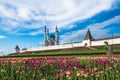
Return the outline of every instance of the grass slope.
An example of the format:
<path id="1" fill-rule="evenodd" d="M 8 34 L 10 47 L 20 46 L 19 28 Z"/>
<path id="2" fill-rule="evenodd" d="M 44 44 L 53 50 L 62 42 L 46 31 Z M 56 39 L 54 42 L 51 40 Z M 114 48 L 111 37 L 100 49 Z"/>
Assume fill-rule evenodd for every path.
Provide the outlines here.
<path id="1" fill-rule="evenodd" d="M 0 57 L 1 58 L 6 58 L 19 57 L 37 57 L 50 56 L 79 56 L 92 55 L 99 55 L 107 53 L 104 51 L 106 50 L 78 50 L 80 51 L 77 50 L 75 51 L 67 51 L 53 52 L 47 52 L 37 53 L 25 54 L 27 53 L 17 54 L 17 53 L 13 55 L 3 56 Z M 114 54 L 119 54 L 120 52 L 120 50 L 116 49 L 118 50 L 114 50 Z"/>
<path id="2" fill-rule="evenodd" d="M 0 58 L 6 58 L 21 57 L 36 57 L 51 56 L 80 56 L 91 55 L 95 55 L 106 54 L 105 50 L 105 46 L 100 46 L 96 47 L 92 47 L 98 49 L 96 50 L 83 50 L 80 48 L 74 49 L 76 48 L 70 49 L 67 51 L 61 50 L 63 51 L 57 51 L 55 52 L 51 51 L 47 52 L 43 52 L 31 53 L 33 52 L 29 53 L 21 53 L 23 54 L 19 53 L 19 54 L 16 53 L 12 55 L 2 56 L 0 56 Z M 113 47 L 113 51 L 114 49 L 113 53 L 116 54 L 120 54 L 120 44 L 116 44 L 118 45 L 112 45 Z"/>

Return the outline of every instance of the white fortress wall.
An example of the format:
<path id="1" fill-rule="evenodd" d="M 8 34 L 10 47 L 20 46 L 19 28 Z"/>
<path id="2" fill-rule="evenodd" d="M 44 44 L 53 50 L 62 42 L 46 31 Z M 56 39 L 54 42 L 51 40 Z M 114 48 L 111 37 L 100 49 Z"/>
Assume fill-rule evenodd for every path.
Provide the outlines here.
<path id="1" fill-rule="evenodd" d="M 73 45 L 72 43 L 73 47 L 80 47 L 84 46 L 83 42 L 79 42 L 81 43 L 73 43 Z"/>
<path id="2" fill-rule="evenodd" d="M 87 46 L 91 46 L 91 41 L 89 40 L 83 40 L 82 42 L 84 47 L 86 45 Z"/>
<path id="3" fill-rule="evenodd" d="M 110 44 L 111 44 L 112 41 L 110 39 L 108 40 L 101 40 L 95 41 L 91 41 L 91 46 L 98 46 L 105 45 L 105 43 L 103 42 L 107 41 L 109 45 Z"/>
<path id="4" fill-rule="evenodd" d="M 64 49 L 76 47 L 80 47 L 81 46 L 82 48 L 83 44 L 84 43 L 74 43 L 70 44 L 64 44 L 51 46 L 45 46 L 47 47 L 43 46 L 35 48 L 29 48 L 26 50 L 20 52 L 33 51 L 40 51 L 51 50 Z"/>
<path id="5" fill-rule="evenodd" d="M 110 44 L 120 44 L 120 38 L 112 38 L 114 39 L 109 39 L 101 40 L 91 41 L 91 46 L 98 46 L 105 45 L 104 42 L 107 41 L 109 45 Z"/>
<path id="6" fill-rule="evenodd" d="M 51 46 L 45 46 L 47 47 L 43 46 L 35 48 L 29 48 L 26 50 L 20 51 L 22 54 L 22 52 L 31 51 L 40 51 L 51 50 L 64 49 L 76 47 L 81 47 L 85 46 L 85 43 L 89 44 L 86 46 L 91 46 L 89 45 L 94 46 L 98 46 L 105 45 L 104 42 L 107 41 L 109 45 L 110 44 L 120 44 L 120 38 L 115 38 L 111 39 L 97 40 L 95 41 L 85 40 L 80 43 L 75 43 L 67 44 L 63 44 Z"/>
<path id="7" fill-rule="evenodd" d="M 120 38 L 115 38 L 114 40 L 113 38 L 113 42 L 112 40 L 113 44 L 120 44 Z"/>

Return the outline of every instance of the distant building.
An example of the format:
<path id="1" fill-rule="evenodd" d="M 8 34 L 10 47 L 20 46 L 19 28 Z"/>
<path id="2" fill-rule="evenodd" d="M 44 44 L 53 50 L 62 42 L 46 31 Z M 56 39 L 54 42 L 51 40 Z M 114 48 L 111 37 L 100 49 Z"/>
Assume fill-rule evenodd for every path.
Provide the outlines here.
<path id="1" fill-rule="evenodd" d="M 15 53 L 19 53 L 20 51 L 20 49 L 18 45 L 16 45 L 15 49 Z"/>
<path id="2" fill-rule="evenodd" d="M 59 45 L 59 32 L 57 27 L 56 25 L 55 31 L 55 35 L 51 35 L 49 34 L 49 30 L 48 28 L 47 30 L 45 25 L 44 32 L 44 46 L 48 46 Z"/>

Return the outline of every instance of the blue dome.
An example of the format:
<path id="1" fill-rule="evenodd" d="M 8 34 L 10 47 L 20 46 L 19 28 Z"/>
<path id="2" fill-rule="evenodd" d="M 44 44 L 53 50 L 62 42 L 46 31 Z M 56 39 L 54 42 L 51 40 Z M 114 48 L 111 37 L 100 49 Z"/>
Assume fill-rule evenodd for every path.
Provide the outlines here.
<path id="1" fill-rule="evenodd" d="M 50 35 L 50 38 L 55 38 L 55 36 L 54 35 Z"/>

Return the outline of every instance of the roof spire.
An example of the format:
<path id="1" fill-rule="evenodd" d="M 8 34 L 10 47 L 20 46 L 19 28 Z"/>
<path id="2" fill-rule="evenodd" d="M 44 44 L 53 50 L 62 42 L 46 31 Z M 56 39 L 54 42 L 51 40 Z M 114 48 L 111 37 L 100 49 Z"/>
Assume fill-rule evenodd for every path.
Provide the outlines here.
<path id="1" fill-rule="evenodd" d="M 17 46 L 16 44 L 15 49 L 19 49 L 18 44 Z"/>
<path id="2" fill-rule="evenodd" d="M 88 39 L 92 40 L 93 38 L 89 29 L 89 27 L 85 36 L 84 40 L 88 40 Z"/>
<path id="3" fill-rule="evenodd" d="M 55 30 L 56 28 L 56 32 L 58 32 L 57 24 Z"/>
<path id="4" fill-rule="evenodd" d="M 45 33 L 46 31 L 46 24 L 44 27 Z"/>

